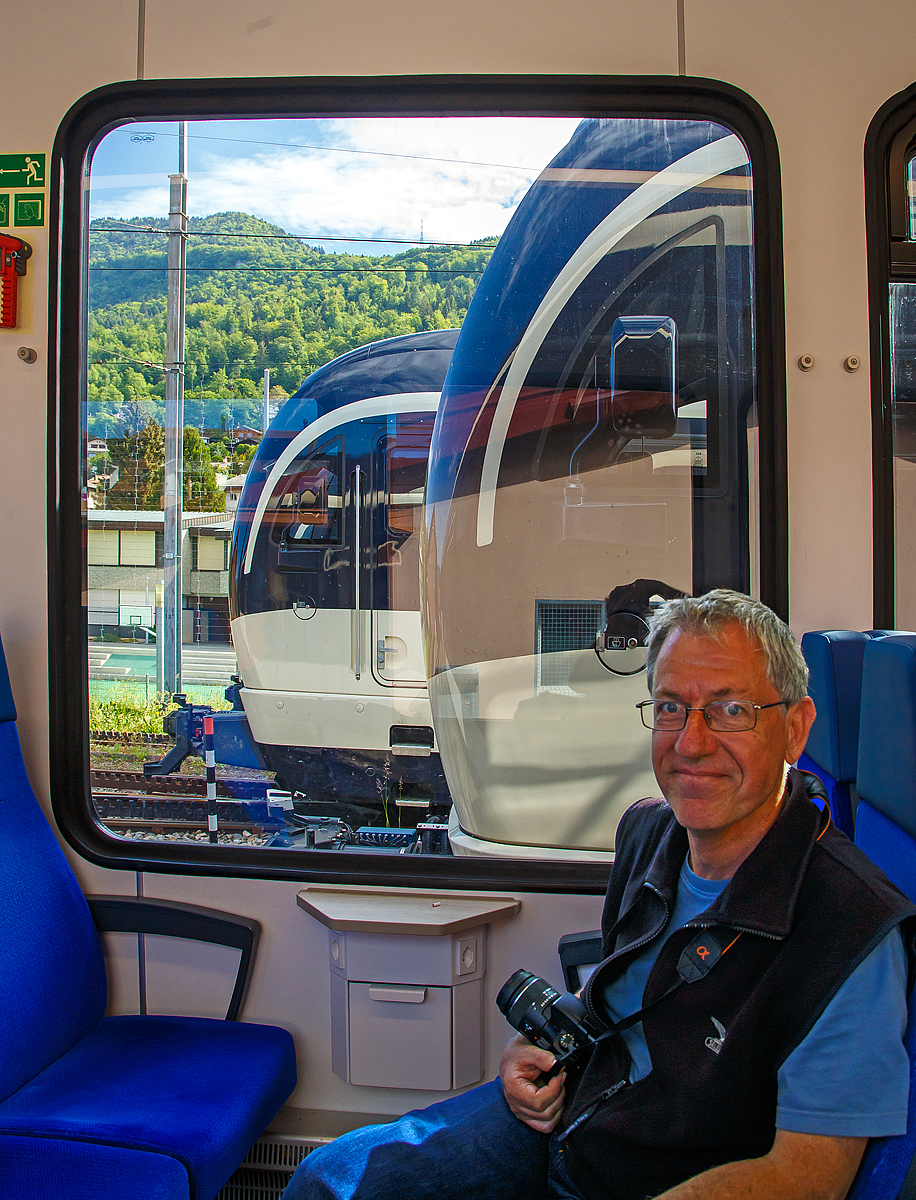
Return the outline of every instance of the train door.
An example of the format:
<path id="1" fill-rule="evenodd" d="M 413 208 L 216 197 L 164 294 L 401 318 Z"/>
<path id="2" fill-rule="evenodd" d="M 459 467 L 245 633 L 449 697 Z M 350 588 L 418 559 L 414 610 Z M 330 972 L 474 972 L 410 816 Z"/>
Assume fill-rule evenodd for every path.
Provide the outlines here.
<path id="1" fill-rule="evenodd" d="M 290 627 L 306 636 L 321 627 L 324 636 L 314 642 L 310 665 L 320 673 L 309 689 L 348 692 L 365 689 L 367 681 L 426 685 L 419 629 L 419 562 L 413 505 L 421 511 L 431 420 L 419 449 L 415 436 L 401 448 L 379 418 L 361 418 L 337 427 L 332 438 L 311 442 L 290 461 L 269 505 L 273 510 L 272 538 L 276 544 L 280 598 L 303 625 Z M 394 476 L 408 478 L 400 467 L 401 458 L 410 463 L 420 453 L 419 486 L 392 505 Z M 387 425 L 396 428 L 394 416 Z"/>
<path id="2" fill-rule="evenodd" d="M 382 684 L 392 686 L 426 686 L 423 637 L 420 625 L 420 539 L 429 448 L 435 412 L 394 414 L 389 418 L 387 431 L 376 441 L 373 457 L 373 504 L 370 516 L 373 539 L 370 567 L 372 574 L 371 646 L 374 677 Z"/>

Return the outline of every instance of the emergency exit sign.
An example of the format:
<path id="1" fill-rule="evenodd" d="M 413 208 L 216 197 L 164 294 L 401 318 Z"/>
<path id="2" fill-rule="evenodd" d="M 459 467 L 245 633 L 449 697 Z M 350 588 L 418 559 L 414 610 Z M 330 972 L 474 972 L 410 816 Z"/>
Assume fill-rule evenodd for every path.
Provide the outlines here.
<path id="1" fill-rule="evenodd" d="M 31 188 L 44 188 L 46 184 L 45 169 L 46 154 L 0 154 L 0 187 Z"/>

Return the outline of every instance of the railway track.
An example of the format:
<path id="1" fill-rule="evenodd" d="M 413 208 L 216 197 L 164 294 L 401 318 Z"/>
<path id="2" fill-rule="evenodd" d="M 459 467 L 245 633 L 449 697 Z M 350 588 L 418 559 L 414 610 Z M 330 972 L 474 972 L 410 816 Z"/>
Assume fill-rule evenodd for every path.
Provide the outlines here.
<path id="1" fill-rule="evenodd" d="M 94 792 L 93 804 L 97 814 L 103 817 L 126 817 L 139 820 L 174 820 L 207 824 L 207 803 L 205 799 L 192 796 L 172 797 L 114 792 Z M 231 802 L 217 799 L 217 814 L 220 821 L 238 821 L 240 817 L 240 805 L 254 802 L 238 801 Z"/>
<path id="2" fill-rule="evenodd" d="M 109 731 L 90 730 L 90 742 L 134 744 L 170 745 L 174 743 L 174 738 L 167 734 L 157 734 L 141 732 Z"/>
<path id="3" fill-rule="evenodd" d="M 90 774 L 90 784 L 93 791 L 99 790 L 136 793 L 142 795 L 172 795 L 192 797 L 206 797 L 206 779 L 202 776 L 183 775 L 145 776 L 141 772 L 128 770 L 93 770 Z M 227 781 L 217 780 L 217 796 L 226 799 L 238 798 Z"/>
<path id="4" fill-rule="evenodd" d="M 116 835 L 137 840 L 174 841 L 192 841 L 209 842 L 209 833 L 206 821 L 200 822 L 170 818 L 150 819 L 106 816 L 102 818 L 106 827 Z M 272 834 L 256 823 L 235 821 L 220 821 L 218 831 L 218 841 L 236 844 L 264 845 Z"/>
<path id="5" fill-rule="evenodd" d="M 169 797 L 99 791 L 92 796 L 95 815 L 113 834 L 138 840 L 171 841 L 187 840 L 209 842 L 207 803 L 203 800 L 187 794 Z M 277 831 L 249 812 L 242 802 L 217 801 L 218 839 L 220 843 L 266 845 Z"/>

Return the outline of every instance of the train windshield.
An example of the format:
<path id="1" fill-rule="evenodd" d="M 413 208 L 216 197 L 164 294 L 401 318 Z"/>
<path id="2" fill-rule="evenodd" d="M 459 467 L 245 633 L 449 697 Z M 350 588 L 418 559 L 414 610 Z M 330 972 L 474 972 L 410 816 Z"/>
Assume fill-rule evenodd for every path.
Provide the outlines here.
<path id="1" fill-rule="evenodd" d="M 661 598 L 723 586 L 758 593 L 758 485 L 752 170 L 743 141 L 710 120 L 484 116 L 129 123 L 104 135 L 90 164 L 89 307 L 83 431 L 94 819 L 116 838 L 191 843 L 361 855 L 610 860 L 618 818 L 631 800 L 655 791 L 647 739 L 634 705 L 645 697 L 645 619 Z"/>
<path id="2" fill-rule="evenodd" d="M 431 636 L 430 693 L 443 756 L 452 764 L 453 844 L 468 854 L 499 853 L 499 847 L 537 846 L 544 854 L 611 850 L 617 821 L 629 803 L 655 790 L 649 750 L 634 705 L 645 696 L 645 620 L 660 600 L 720 587 L 757 591 L 757 438 L 753 358 L 752 178 L 741 139 L 715 124 L 688 121 L 598 120 L 585 122 L 530 189 L 492 256 L 456 345 L 433 441 L 428 495 L 427 622 Z"/>

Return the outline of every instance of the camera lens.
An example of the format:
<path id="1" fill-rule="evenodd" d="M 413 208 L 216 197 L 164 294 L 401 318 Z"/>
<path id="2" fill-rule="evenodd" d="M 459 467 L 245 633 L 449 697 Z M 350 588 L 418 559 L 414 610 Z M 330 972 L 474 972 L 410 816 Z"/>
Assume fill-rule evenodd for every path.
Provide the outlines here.
<path id="1" fill-rule="evenodd" d="M 545 1033 L 549 1026 L 551 1006 L 560 994 L 543 979 L 526 970 L 518 970 L 504 984 L 497 996 L 497 1006 L 510 1025 L 532 1041 L 547 1049 L 553 1045 L 550 1035 Z"/>
<path id="2" fill-rule="evenodd" d="M 519 992 L 532 979 L 537 978 L 530 972 L 519 968 L 504 984 L 497 995 L 496 1003 L 499 1010 L 503 1015 L 507 1015 Z"/>

